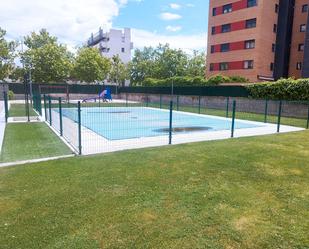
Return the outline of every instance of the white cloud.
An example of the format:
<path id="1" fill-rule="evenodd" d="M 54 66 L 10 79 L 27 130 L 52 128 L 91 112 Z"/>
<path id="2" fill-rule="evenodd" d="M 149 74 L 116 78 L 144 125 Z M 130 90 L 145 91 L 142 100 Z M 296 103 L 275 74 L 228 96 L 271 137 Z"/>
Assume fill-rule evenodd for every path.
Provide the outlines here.
<path id="1" fill-rule="evenodd" d="M 170 5 L 170 8 L 177 10 L 181 8 L 181 5 L 180 5 L 176 3 L 170 3 L 169 7 Z"/>
<path id="2" fill-rule="evenodd" d="M 177 20 L 182 18 L 182 16 L 181 15 L 168 12 L 164 12 L 160 14 L 160 18 L 163 20 L 167 21 L 172 20 Z"/>
<path id="3" fill-rule="evenodd" d="M 167 26 L 166 27 L 167 32 L 168 31 L 175 32 L 179 31 L 183 28 L 180 26 L 173 26 L 169 25 Z"/>
<path id="4" fill-rule="evenodd" d="M 57 36 L 60 42 L 67 44 L 71 48 L 83 44 L 90 36 L 91 32 L 97 32 L 100 26 L 104 29 L 108 29 L 112 27 L 113 19 L 119 15 L 120 8 L 125 6 L 129 2 L 141 2 L 144 0 L 49 0 L 14 0 L 4 1 L 0 0 L 0 18 L 1 22 L 0 26 L 7 31 L 8 38 L 16 39 L 28 34 L 32 31 L 37 31 L 42 28 L 46 28 L 51 34 Z M 164 44 L 168 43 L 174 48 L 180 48 L 189 52 L 195 49 L 206 49 L 206 34 L 186 35 L 163 35 L 153 32 L 142 30 L 132 29 L 132 40 L 135 47 L 141 48 L 145 46 L 156 46 L 160 43 Z M 166 12 L 161 14 L 164 20 L 173 20 L 183 18 L 179 15 Z M 176 30 L 180 27 L 174 26 L 170 26 L 167 30 Z"/>
<path id="5" fill-rule="evenodd" d="M 104 28 L 111 28 L 113 18 L 119 15 L 119 9 L 127 4 L 128 0 L 70 0 L 44 0 L 40 1 L 36 0 L 14 0 L 4 1 L 0 0 L 0 7 L 1 11 L 0 13 L 1 27 L 6 30 L 10 38 L 17 38 L 25 35 L 32 31 L 37 31 L 42 28 L 46 28 L 51 34 L 57 36 L 61 42 L 67 43 L 71 46 L 79 45 L 86 41 L 91 32 L 97 32 L 100 25 Z"/>
<path id="6" fill-rule="evenodd" d="M 132 29 L 132 36 L 134 43 L 134 48 L 142 48 L 146 46 L 151 46 L 156 47 L 159 43 L 163 44 L 168 43 L 173 48 L 178 49 L 182 49 L 188 53 L 192 53 L 193 50 L 205 50 L 207 45 L 207 34 L 205 33 L 193 35 L 164 35 L 158 34 L 154 32 L 144 31 L 146 30 Z"/>
<path id="7" fill-rule="evenodd" d="M 195 5 L 190 3 L 186 4 L 187 7 L 195 7 Z"/>

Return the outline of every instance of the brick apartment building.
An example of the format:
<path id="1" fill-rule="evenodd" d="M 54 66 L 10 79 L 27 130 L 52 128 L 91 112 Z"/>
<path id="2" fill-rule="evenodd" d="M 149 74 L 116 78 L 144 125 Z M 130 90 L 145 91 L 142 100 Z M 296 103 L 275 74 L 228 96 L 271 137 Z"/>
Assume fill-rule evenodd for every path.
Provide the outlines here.
<path id="1" fill-rule="evenodd" d="M 229 76 L 234 75 L 239 75 L 247 78 L 253 82 L 264 80 L 274 80 L 283 77 L 293 77 L 298 78 L 305 77 L 309 77 L 309 21 L 308 10 L 309 0 L 210 0 L 208 38 L 207 61 L 206 73 L 208 78 L 210 75 L 220 74 Z"/>

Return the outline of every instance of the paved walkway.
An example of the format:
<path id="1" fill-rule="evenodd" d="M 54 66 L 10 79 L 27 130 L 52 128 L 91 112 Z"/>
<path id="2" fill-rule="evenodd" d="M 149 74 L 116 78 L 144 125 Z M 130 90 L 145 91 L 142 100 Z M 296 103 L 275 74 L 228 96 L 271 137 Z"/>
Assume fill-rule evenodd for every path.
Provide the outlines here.
<path id="1" fill-rule="evenodd" d="M 72 157 L 76 156 L 73 154 L 69 154 L 71 155 L 67 155 L 52 157 L 44 158 L 28 160 L 18 161 L 14 162 L 0 163 L 0 168 L 3 167 L 7 167 L 11 166 L 22 165 L 32 163 L 42 162 L 54 160 L 66 158 Z"/>
<path id="2" fill-rule="evenodd" d="M 0 151 L 1 153 L 4 136 L 5 128 L 6 125 L 5 120 L 5 116 L 4 101 L 0 101 Z"/>

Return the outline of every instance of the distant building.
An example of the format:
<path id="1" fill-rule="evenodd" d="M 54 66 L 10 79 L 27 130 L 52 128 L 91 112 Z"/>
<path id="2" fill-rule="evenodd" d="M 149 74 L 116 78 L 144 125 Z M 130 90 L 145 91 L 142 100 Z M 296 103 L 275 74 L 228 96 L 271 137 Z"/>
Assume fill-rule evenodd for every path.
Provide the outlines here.
<path id="1" fill-rule="evenodd" d="M 99 49 L 101 53 L 101 55 L 108 58 L 112 58 L 114 55 L 118 55 L 125 64 L 131 61 L 131 51 L 133 48 L 133 44 L 131 41 L 131 31 L 128 27 L 123 30 L 110 29 L 110 32 L 105 32 L 100 28 L 98 33 L 91 35 L 87 42 L 88 47 L 95 47 Z"/>
<path id="2" fill-rule="evenodd" d="M 274 80 L 284 77 L 293 77 L 298 78 L 305 77 L 309 77 L 309 31 L 308 0 L 210 0 L 208 36 L 207 63 L 206 75 L 209 76 L 216 74 L 220 74 L 229 76 L 234 75 L 239 75 L 247 78 L 252 82 L 264 80 Z"/>

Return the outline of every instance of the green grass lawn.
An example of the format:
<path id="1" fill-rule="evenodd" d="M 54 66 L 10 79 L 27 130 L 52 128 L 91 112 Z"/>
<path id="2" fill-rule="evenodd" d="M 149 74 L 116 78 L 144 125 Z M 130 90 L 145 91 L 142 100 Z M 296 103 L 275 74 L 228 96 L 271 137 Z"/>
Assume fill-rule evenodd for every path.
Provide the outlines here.
<path id="1" fill-rule="evenodd" d="M 26 104 L 11 104 L 9 111 L 9 117 L 21 117 L 26 116 L 25 105 Z M 29 110 L 30 116 L 37 116 L 37 113 L 33 110 L 31 106 L 30 105 Z"/>
<path id="2" fill-rule="evenodd" d="M 1 154 L 1 158 L 0 162 L 7 162 L 14 161 L 40 158 L 57 156 L 61 155 L 70 154 L 71 152 L 67 146 L 50 130 L 46 124 L 42 123 L 9 123 L 6 127 L 4 139 Z"/>
<path id="3" fill-rule="evenodd" d="M 150 248 L 304 248 L 309 247 L 309 131 L 304 132 L 206 142 L 129 151 L 85 157 L 80 157 L 0 169 L 0 244 L 2 249 L 11 248 Z"/>

